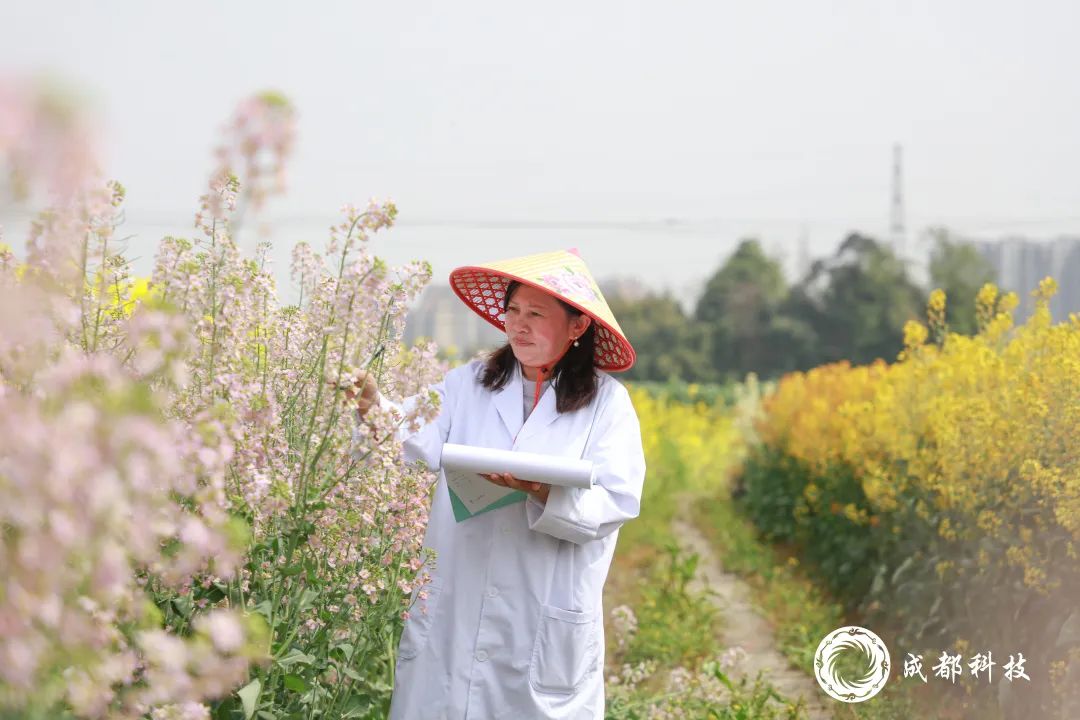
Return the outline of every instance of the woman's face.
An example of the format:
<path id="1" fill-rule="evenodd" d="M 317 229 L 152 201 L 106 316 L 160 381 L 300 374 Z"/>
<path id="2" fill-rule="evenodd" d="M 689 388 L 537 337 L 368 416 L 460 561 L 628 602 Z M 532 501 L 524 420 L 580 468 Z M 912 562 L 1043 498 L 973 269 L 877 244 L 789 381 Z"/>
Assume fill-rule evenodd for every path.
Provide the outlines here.
<path id="1" fill-rule="evenodd" d="M 554 297 L 540 290 L 524 285 L 519 285 L 510 297 L 505 315 L 505 326 L 508 340 L 517 359 L 525 366 L 531 368 L 541 367 L 555 359 L 572 341 L 583 334 L 592 320 L 587 316 L 568 313 L 563 305 Z"/>

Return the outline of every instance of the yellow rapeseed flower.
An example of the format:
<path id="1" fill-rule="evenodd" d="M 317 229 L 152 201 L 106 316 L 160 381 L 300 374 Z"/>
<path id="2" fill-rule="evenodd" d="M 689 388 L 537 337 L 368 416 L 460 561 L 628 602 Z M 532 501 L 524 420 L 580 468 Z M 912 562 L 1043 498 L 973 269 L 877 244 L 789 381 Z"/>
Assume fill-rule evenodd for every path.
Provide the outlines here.
<path id="1" fill-rule="evenodd" d="M 925 524 L 925 542 L 968 543 L 987 536 L 1009 551 L 990 553 L 973 544 L 969 555 L 1004 572 L 1007 567 L 1021 568 L 1027 585 L 1045 591 L 1064 572 L 1080 573 L 1060 566 L 1061 548 L 1069 548 L 1075 558 L 1080 537 L 1080 459 L 1075 431 L 1080 425 L 1080 314 L 1067 322 L 1053 323 L 1047 306 L 1057 287 L 1052 279 L 1045 279 L 1035 294 L 1039 308 L 1023 325 L 1013 324 L 1018 298 L 987 283 L 976 297 L 981 329 L 974 337 L 947 334 L 928 346 L 929 326 L 912 320 L 904 328 L 905 353 L 898 362 L 855 367 L 842 362 L 784 376 L 763 403 L 763 413 L 755 429 L 760 441 L 811 470 L 794 507 L 801 517 L 823 497 L 845 497 L 851 473 L 834 471 L 839 465 L 851 471 L 864 492 L 869 513 L 895 528 L 889 514 L 913 511 L 911 521 Z M 931 329 L 946 307 L 944 292 L 932 292 L 927 309 Z M 856 522 L 868 522 L 856 506 L 833 508 Z"/>

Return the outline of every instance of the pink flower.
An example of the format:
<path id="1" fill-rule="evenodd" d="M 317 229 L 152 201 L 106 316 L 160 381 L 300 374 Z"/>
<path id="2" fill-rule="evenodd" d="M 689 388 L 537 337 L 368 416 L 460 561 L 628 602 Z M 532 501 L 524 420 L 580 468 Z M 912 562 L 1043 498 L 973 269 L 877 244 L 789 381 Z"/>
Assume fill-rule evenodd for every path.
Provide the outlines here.
<path id="1" fill-rule="evenodd" d="M 400 465 L 400 445 L 387 440 L 399 424 L 415 424 L 435 418 L 439 403 L 428 394 L 407 413 L 375 412 L 364 463 L 354 462 L 353 422 L 335 386 L 380 349 L 394 359 L 380 376 L 389 397 L 422 393 L 445 372 L 432 345 L 401 348 L 405 304 L 431 279 L 426 262 L 392 269 L 369 253 L 366 240 L 393 224 L 398 209 L 389 201 L 348 208 L 331 231 L 325 254 L 297 244 L 292 265 L 300 297 L 292 307 L 280 305 L 265 245 L 246 255 L 233 236 L 241 208 L 253 211 L 280 188 L 294 133 L 294 112 L 284 100 L 264 94 L 243 103 L 230 121 L 196 217 L 200 238 L 163 238 L 154 264 L 151 300 L 126 309 L 108 304 L 132 278 L 114 231 L 122 216 L 123 189 L 115 184 L 85 185 L 33 225 L 26 247 L 27 281 L 17 279 L 9 252 L 0 257 L 0 454 L 6 481 L 0 520 L 17 540 L 0 547 L 0 565 L 6 569 L 0 600 L 0 675 L 15 703 L 33 702 L 35 689 L 57 681 L 41 658 L 70 658 L 69 701 L 90 714 L 114 702 L 160 720 L 207 717 L 202 700 L 231 693 L 248 677 L 246 626 L 238 615 L 213 608 L 205 593 L 238 573 L 243 606 L 254 608 L 268 598 L 250 593 L 305 579 L 282 574 L 300 560 L 294 555 L 242 564 L 247 548 L 274 546 L 276 532 L 299 517 L 311 531 L 306 543 L 320 584 L 358 592 L 369 603 L 398 602 L 416 586 L 432 473 Z M 144 630 L 131 640 L 120 628 L 146 627 L 150 602 L 192 608 L 197 636 L 187 640 L 174 632 L 183 622 Z M 35 111 L 10 110 L 0 84 L 0 152 L 22 145 Z M 345 601 L 356 606 L 345 623 L 367 622 L 354 594 Z M 318 627 L 307 611 L 295 621 Z M 82 167 L 75 161 L 42 170 Z"/>

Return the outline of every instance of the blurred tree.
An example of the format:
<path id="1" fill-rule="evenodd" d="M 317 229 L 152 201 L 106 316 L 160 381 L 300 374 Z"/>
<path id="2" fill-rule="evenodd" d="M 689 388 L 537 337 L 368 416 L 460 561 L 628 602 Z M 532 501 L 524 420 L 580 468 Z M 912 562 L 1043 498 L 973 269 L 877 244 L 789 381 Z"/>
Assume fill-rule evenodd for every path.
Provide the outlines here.
<path id="1" fill-rule="evenodd" d="M 832 257 L 815 262 L 808 274 L 789 289 L 778 260 L 768 257 L 757 240 L 745 239 L 708 280 L 690 318 L 671 294 L 642 294 L 639 282 L 630 284 L 609 296 L 613 311 L 637 351 L 638 361 L 626 375 L 627 380 L 649 381 L 724 382 L 741 380 L 751 371 L 766 379 L 842 359 L 860 365 L 881 358 L 892 362 L 902 347 L 903 325 L 909 319 L 923 319 L 927 291 L 914 284 L 904 264 L 888 247 L 863 234 L 849 234 Z M 938 231 L 930 264 L 930 281 L 947 292 L 950 328 L 967 334 L 975 330 L 974 297 L 983 283 L 994 279 L 992 270 L 973 248 L 951 239 L 944 231 Z"/>
<path id="2" fill-rule="evenodd" d="M 783 310 L 784 315 L 812 330 L 818 341 L 815 357 L 800 359 L 804 367 L 846 359 L 856 364 L 866 364 L 878 358 L 893 361 L 902 347 L 902 328 L 907 319 L 920 319 L 924 305 L 924 291 L 912 282 L 902 261 L 887 247 L 866 236 L 853 233 L 843 241 L 832 259 L 815 262 L 811 270 L 793 291 Z"/>
<path id="3" fill-rule="evenodd" d="M 804 319 L 788 313 L 787 308 L 793 295 L 789 294 L 788 298 L 781 306 L 769 324 L 766 344 L 770 349 L 770 362 L 768 368 L 756 373 L 763 378 L 775 378 L 788 372 L 808 369 L 819 363 L 820 351 L 820 341 L 814 326 Z"/>
<path id="4" fill-rule="evenodd" d="M 607 299 L 621 327 L 633 345 L 637 354 L 636 364 L 624 374 L 627 380 L 665 381 L 679 379 L 689 382 L 709 382 L 715 379 L 715 374 L 709 361 L 703 352 L 704 338 L 700 328 L 690 322 L 677 300 L 668 293 L 656 294 L 649 293 L 633 298 L 616 295 Z"/>
<path id="5" fill-rule="evenodd" d="M 968 335 L 974 334 L 977 330 L 975 298 L 980 288 L 988 282 L 996 282 L 996 274 L 991 264 L 970 244 L 954 239 L 946 228 L 934 228 L 929 231 L 934 244 L 931 252 L 929 268 L 930 290 L 941 288 L 946 293 L 946 321 L 951 331 Z"/>
<path id="6" fill-rule="evenodd" d="M 786 333 L 795 329 L 774 326 L 777 310 L 788 294 L 788 288 L 779 262 L 767 256 L 756 238 L 742 241 L 736 250 L 708 281 L 695 309 L 694 318 L 702 329 L 706 342 L 705 353 L 721 378 L 741 379 L 750 371 L 770 376 L 786 363 L 777 355 L 784 350 L 774 343 L 782 340 Z"/>

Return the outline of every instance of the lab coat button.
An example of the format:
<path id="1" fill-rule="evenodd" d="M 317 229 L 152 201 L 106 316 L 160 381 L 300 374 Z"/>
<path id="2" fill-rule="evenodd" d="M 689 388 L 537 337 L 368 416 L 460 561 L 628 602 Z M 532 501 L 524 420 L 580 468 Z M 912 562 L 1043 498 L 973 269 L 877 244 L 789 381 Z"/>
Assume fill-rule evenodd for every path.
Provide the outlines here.
<path id="1" fill-rule="evenodd" d="M 494 598 L 498 596 L 499 592 L 498 588 L 494 587 L 489 587 L 487 591 L 487 597 Z"/>
<path id="2" fill-rule="evenodd" d="M 476 659 L 480 662 L 484 662 L 488 659 L 488 655 L 485 650 L 480 650 L 475 655 Z"/>

